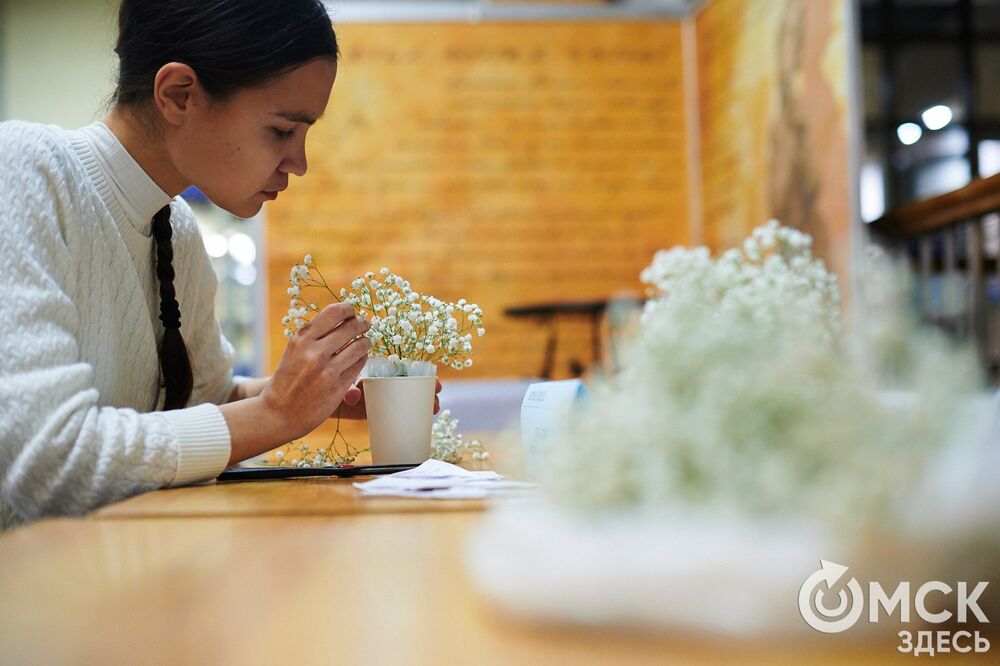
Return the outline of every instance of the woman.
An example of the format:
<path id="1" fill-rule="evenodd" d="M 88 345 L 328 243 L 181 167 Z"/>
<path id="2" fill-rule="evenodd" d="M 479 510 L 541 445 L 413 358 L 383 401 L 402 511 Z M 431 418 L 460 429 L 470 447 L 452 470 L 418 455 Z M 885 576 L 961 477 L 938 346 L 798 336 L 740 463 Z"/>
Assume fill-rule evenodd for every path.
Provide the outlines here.
<path id="1" fill-rule="evenodd" d="M 306 173 L 305 141 L 308 128 L 324 114 L 337 71 L 338 46 L 329 18 L 319 0 L 123 0 L 119 17 L 119 73 L 113 108 L 103 122 L 75 131 L 14 121 L 0 124 L 0 493 L 0 528 L 48 515 L 78 514 L 138 492 L 213 478 L 225 467 L 308 433 L 341 407 L 345 416 L 364 417 L 363 395 L 355 384 L 371 344 L 363 336 L 369 325 L 344 304 L 328 307 L 291 340 L 271 379 L 233 379 L 231 347 L 221 334 L 213 309 L 216 281 L 189 207 L 177 195 L 193 184 L 219 206 L 242 218 L 252 216 L 289 185 L 289 177 Z"/>

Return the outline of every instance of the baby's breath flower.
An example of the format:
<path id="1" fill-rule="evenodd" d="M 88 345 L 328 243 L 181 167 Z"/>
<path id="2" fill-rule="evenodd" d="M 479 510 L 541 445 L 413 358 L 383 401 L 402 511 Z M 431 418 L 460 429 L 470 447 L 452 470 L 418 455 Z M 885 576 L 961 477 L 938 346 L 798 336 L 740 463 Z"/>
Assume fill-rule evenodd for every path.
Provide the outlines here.
<path id="1" fill-rule="evenodd" d="M 370 319 L 371 326 L 366 335 L 372 343 L 370 355 L 405 361 L 443 363 L 457 369 L 470 367 L 472 330 L 483 336 L 482 309 L 464 299 L 451 303 L 415 291 L 407 280 L 383 267 L 377 273 L 369 271 L 351 281 L 349 288 L 342 288 L 337 292 L 331 291 L 311 258 L 308 254 L 303 264 L 292 266 L 288 293 L 291 298 L 288 312 L 282 319 L 285 335 L 290 337 L 307 324 L 310 316 L 320 311 L 320 307 L 311 301 L 307 307 L 301 297 L 303 288 L 322 287 L 337 301 L 350 303 L 361 318 Z"/>
<path id="2" fill-rule="evenodd" d="M 464 442 L 462 434 L 457 432 L 458 420 L 452 417 L 450 410 L 444 409 L 435 420 L 432 427 L 432 452 L 431 457 L 455 464 L 461 461 L 465 452 L 470 452 L 474 461 L 482 459 L 485 452 L 481 443 L 477 440 L 468 443 Z"/>

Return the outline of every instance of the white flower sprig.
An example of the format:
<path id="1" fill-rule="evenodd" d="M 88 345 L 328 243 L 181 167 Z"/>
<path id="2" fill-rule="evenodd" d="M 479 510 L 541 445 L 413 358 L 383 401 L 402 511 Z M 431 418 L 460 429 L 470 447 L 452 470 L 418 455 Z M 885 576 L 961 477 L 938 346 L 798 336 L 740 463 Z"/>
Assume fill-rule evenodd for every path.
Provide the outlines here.
<path id="1" fill-rule="evenodd" d="M 312 449 L 305 441 L 291 441 L 274 452 L 277 466 L 292 467 L 316 467 L 346 465 L 352 464 L 360 454 L 370 450 L 353 448 L 340 433 L 338 423 L 338 433 L 327 448 Z M 457 431 L 458 419 L 452 417 L 450 410 L 445 409 L 437 416 L 432 427 L 432 458 L 455 464 L 463 460 L 465 453 L 469 453 L 472 461 L 484 461 L 489 459 L 490 454 L 479 440 L 464 441 L 463 435 Z M 343 439 L 346 450 L 342 452 L 337 445 L 337 437 Z"/>
<path id="2" fill-rule="evenodd" d="M 329 287 L 310 255 L 306 255 L 302 264 L 292 266 L 288 293 L 291 298 L 289 311 L 282 320 L 285 336 L 295 335 L 321 309 L 316 303 L 304 300 L 303 289 L 313 287 L 325 289 L 335 300 L 352 304 L 360 316 L 369 320 L 371 326 L 366 335 L 372 343 L 371 357 L 385 357 L 392 363 L 402 360 L 446 364 L 459 371 L 472 366 L 472 335 L 484 336 L 483 310 L 476 304 L 461 299 L 453 303 L 414 291 L 408 281 L 384 268 L 377 274 L 370 271 L 352 281 L 349 289 L 343 288 L 336 292 Z"/>
<path id="3" fill-rule="evenodd" d="M 353 447 L 344 440 L 346 451 L 340 451 L 336 444 L 337 437 L 336 435 L 327 448 L 312 449 L 305 441 L 291 441 L 275 451 L 276 466 L 309 467 L 340 466 L 352 464 L 360 454 L 369 449 L 360 450 Z M 338 434 L 342 439 L 343 435 L 338 430 Z"/>
<path id="4" fill-rule="evenodd" d="M 326 286 L 325 281 L 315 264 L 311 255 L 306 255 L 303 264 L 292 266 L 289 281 L 291 285 L 286 291 L 291 298 L 289 310 L 282 320 L 285 336 L 290 337 L 307 324 L 309 318 L 320 311 L 319 306 L 313 302 L 306 303 L 302 295 L 302 287 L 315 286 Z"/>
<path id="5" fill-rule="evenodd" d="M 455 464 L 462 460 L 465 452 L 469 452 L 473 461 L 488 460 L 489 454 L 478 439 L 467 443 L 463 441 L 463 435 L 457 432 L 458 420 L 452 417 L 450 410 L 445 409 L 438 416 L 432 425 L 432 458 Z"/>

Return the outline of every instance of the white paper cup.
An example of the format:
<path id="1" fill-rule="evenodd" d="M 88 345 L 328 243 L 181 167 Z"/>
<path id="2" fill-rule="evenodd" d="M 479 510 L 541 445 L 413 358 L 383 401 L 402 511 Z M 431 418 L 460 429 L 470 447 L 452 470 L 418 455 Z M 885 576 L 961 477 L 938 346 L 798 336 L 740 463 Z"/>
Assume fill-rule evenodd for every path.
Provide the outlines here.
<path id="1" fill-rule="evenodd" d="M 363 383 L 373 465 L 392 464 L 421 463 L 430 458 L 436 376 L 409 376 L 405 377 L 365 377 Z"/>

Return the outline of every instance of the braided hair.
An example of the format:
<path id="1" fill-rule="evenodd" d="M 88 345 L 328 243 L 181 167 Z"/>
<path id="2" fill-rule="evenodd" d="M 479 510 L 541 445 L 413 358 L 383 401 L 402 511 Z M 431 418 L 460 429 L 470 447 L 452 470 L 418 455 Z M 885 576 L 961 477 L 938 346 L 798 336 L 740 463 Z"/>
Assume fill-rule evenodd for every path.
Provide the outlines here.
<path id="1" fill-rule="evenodd" d="M 113 103 L 141 113 L 151 105 L 156 74 L 162 66 L 172 61 L 187 64 L 197 73 L 200 85 L 213 98 L 220 101 L 239 90 L 265 84 L 318 57 L 336 61 L 340 50 L 326 9 L 320 0 L 122 0 L 119 11 L 119 34 L 115 49 L 120 61 Z M 156 248 L 156 273 L 159 283 L 160 319 L 166 329 L 158 352 L 165 394 L 165 410 L 185 407 L 192 394 L 193 375 L 188 352 L 180 331 L 181 315 L 174 288 L 172 233 L 169 204 L 154 215 L 152 230 Z"/>
<path id="2" fill-rule="evenodd" d="M 193 386 L 193 375 L 188 353 L 181 332 L 180 312 L 173 283 L 175 275 L 173 267 L 172 230 L 170 222 L 170 206 L 166 205 L 154 215 L 152 229 L 156 250 L 156 274 L 159 282 L 160 310 L 159 318 L 164 326 L 164 334 L 158 352 L 165 393 L 164 410 L 170 410 L 184 407 L 190 398 Z"/>

